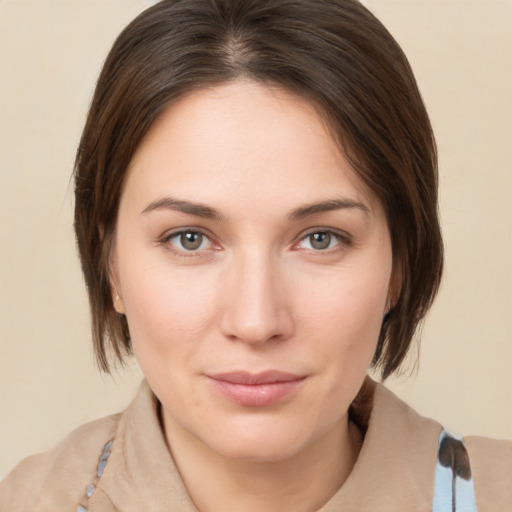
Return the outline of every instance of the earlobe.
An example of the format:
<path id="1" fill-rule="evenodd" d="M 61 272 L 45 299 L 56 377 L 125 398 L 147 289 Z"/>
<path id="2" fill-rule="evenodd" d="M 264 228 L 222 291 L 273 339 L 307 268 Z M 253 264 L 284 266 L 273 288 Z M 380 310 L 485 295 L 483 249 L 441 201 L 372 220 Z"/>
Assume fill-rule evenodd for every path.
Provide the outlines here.
<path id="1" fill-rule="evenodd" d="M 110 283 L 111 293 L 114 308 L 118 314 L 125 314 L 125 310 L 123 301 L 121 296 L 119 292 L 119 281 L 117 271 L 117 266 L 115 260 L 115 255 L 112 250 L 108 262 L 108 267 Z"/>
<path id="2" fill-rule="evenodd" d="M 113 303 L 115 311 L 120 314 L 125 314 L 125 311 L 124 304 L 120 296 L 116 291 L 114 286 L 112 286 Z"/>
<path id="3" fill-rule="evenodd" d="M 110 281 L 111 295 L 113 302 L 113 306 L 117 313 L 121 314 L 125 314 L 125 310 L 123 301 L 121 296 L 118 291 L 118 282 L 117 275 L 111 261 L 109 265 Z"/>

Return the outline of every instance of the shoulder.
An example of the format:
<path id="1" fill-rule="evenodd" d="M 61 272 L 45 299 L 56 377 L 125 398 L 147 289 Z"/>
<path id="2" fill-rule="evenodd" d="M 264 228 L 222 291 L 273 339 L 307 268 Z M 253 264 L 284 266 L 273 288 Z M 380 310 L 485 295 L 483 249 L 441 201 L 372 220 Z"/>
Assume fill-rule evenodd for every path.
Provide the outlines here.
<path id="1" fill-rule="evenodd" d="M 412 494 L 414 498 L 406 509 L 411 510 L 427 509 L 436 510 L 452 510 L 452 494 L 461 499 L 465 496 L 474 506 L 461 509 L 482 512 L 503 512 L 511 510 L 512 494 L 512 441 L 499 440 L 474 436 L 459 438 L 448 433 L 439 422 L 423 417 L 381 384 L 375 386 L 373 406 L 370 418 L 367 439 L 371 447 L 371 463 L 375 465 L 379 460 L 386 469 L 382 478 L 376 481 L 381 483 L 380 495 L 384 496 L 384 489 L 395 488 L 400 489 L 400 495 Z M 465 478 L 459 478 L 462 462 L 468 469 Z M 373 478 L 373 489 L 377 483 Z"/>
<path id="2" fill-rule="evenodd" d="M 95 474 L 99 457 L 105 444 L 114 437 L 121 414 L 116 414 L 85 424 L 74 431 L 52 450 L 28 457 L 18 464 L 0 484 L 0 512 L 17 512 L 37 510 L 42 512 L 48 510 L 75 510 L 78 502 L 84 494 L 86 485 Z"/>
<path id="3" fill-rule="evenodd" d="M 464 441 L 469 457 L 475 485 L 475 495 L 478 512 L 508 510 L 512 503 L 512 441 L 493 439 L 475 436 L 466 436 Z"/>

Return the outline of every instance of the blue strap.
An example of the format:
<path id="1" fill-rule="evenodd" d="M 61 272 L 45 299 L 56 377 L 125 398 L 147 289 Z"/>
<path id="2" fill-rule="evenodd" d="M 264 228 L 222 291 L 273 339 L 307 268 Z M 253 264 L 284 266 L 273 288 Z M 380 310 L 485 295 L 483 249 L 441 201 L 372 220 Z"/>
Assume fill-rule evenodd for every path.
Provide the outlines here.
<path id="1" fill-rule="evenodd" d="M 433 502 L 432 512 L 478 512 L 476 505 L 475 498 L 473 479 L 468 453 L 462 440 L 443 429 L 439 437 L 438 448 L 438 457 L 436 465 L 434 497 Z"/>
<path id="2" fill-rule="evenodd" d="M 86 488 L 85 497 L 83 502 L 87 503 L 96 490 L 97 485 L 102 476 L 110 456 L 113 443 L 113 439 L 104 446 L 99 459 L 96 471 L 96 475 L 93 482 L 88 484 Z M 75 512 L 87 512 L 87 508 L 81 502 L 76 508 Z"/>

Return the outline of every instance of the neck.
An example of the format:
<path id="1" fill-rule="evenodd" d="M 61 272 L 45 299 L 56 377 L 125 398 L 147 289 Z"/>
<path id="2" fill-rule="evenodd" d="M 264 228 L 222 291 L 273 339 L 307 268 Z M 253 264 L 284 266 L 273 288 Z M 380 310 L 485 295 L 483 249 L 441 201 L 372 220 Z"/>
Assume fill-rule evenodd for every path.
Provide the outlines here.
<path id="1" fill-rule="evenodd" d="M 344 417 L 327 432 L 300 452 L 282 460 L 263 461 L 239 460 L 226 458 L 212 450 L 178 424 L 164 412 L 164 426 L 168 443 L 181 476 L 194 503 L 201 512 L 215 512 L 227 510 L 262 511 L 308 511 L 320 509 L 341 487 L 350 473 L 359 453 L 362 437 L 357 428 Z"/>

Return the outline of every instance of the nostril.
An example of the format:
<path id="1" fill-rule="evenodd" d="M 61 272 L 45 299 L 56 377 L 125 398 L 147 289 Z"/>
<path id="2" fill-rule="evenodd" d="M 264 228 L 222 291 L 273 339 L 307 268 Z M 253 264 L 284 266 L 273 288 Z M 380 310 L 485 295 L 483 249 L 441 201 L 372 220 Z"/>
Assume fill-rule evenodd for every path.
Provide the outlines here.
<path id="1" fill-rule="evenodd" d="M 266 316 L 260 315 L 258 320 L 249 318 L 238 313 L 233 312 L 224 319 L 223 328 L 224 333 L 230 340 L 249 344 L 256 345 L 280 342 L 289 337 L 293 329 L 291 319 L 285 310 L 274 311 L 270 315 L 268 311 Z"/>

